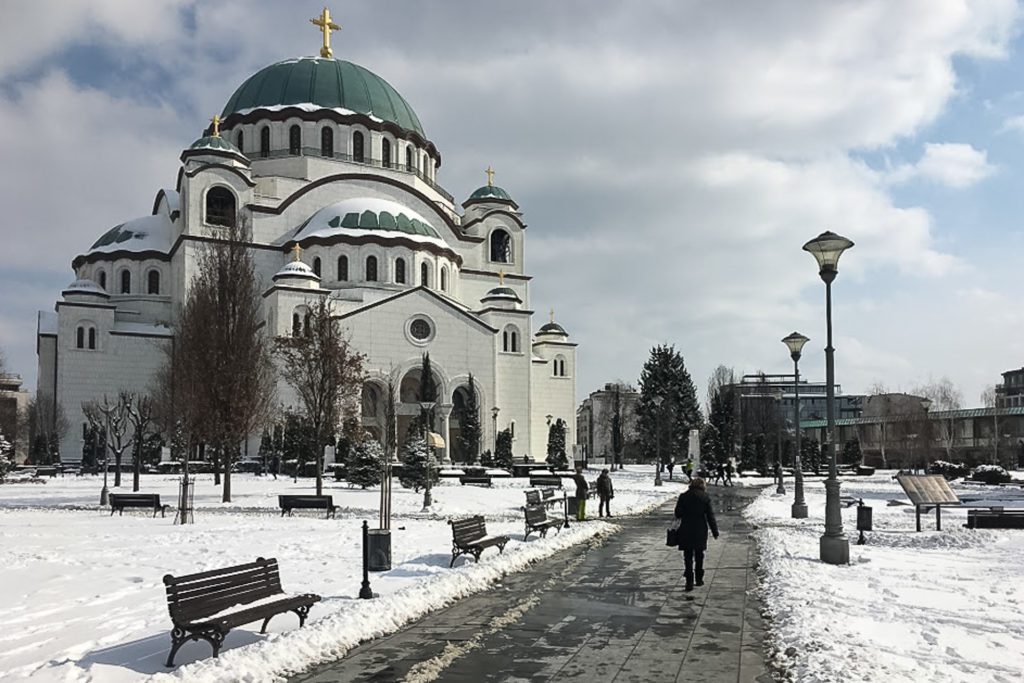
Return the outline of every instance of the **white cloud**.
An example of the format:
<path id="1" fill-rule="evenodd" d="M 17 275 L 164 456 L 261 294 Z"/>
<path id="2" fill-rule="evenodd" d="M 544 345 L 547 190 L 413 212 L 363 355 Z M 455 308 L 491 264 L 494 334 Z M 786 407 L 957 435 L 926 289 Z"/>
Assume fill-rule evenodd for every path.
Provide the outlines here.
<path id="1" fill-rule="evenodd" d="M 1016 116 L 1008 117 L 1003 123 L 998 132 L 1009 132 L 1024 133 L 1024 115 L 1018 115 Z"/>
<path id="2" fill-rule="evenodd" d="M 901 183 L 916 179 L 923 179 L 955 189 L 965 189 L 996 173 L 996 167 L 988 162 L 987 152 L 962 143 L 927 143 L 924 147 L 924 152 L 918 163 L 901 165 L 887 173 L 887 180 L 891 183 Z"/>

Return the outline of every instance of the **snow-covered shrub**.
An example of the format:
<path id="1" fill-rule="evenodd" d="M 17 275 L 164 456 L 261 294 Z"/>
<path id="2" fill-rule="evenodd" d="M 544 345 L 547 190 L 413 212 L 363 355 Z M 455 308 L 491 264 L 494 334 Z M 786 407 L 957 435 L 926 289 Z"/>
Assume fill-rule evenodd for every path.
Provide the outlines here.
<path id="1" fill-rule="evenodd" d="M 13 455 L 13 446 L 4 436 L 0 431 L 0 482 L 4 481 L 7 475 L 14 468 Z"/>
<path id="2" fill-rule="evenodd" d="M 982 482 L 988 484 L 997 484 L 1009 482 L 1012 478 L 1005 469 L 997 465 L 980 465 L 974 469 L 971 475 L 971 480 Z"/>
<path id="3" fill-rule="evenodd" d="M 402 467 L 399 474 L 399 481 L 403 487 L 410 488 L 417 492 L 426 485 L 428 475 L 432 484 L 438 481 L 438 467 L 432 450 L 423 438 L 411 438 L 406 442 L 401 455 Z"/>
<path id="4" fill-rule="evenodd" d="M 351 445 L 349 463 L 347 469 L 347 479 L 349 483 L 365 488 L 380 483 L 384 459 L 383 449 L 380 443 L 373 439 L 366 439 L 360 442 Z"/>
<path id="5" fill-rule="evenodd" d="M 966 465 L 962 463 L 956 463 L 940 460 L 929 463 L 928 470 L 929 474 L 939 474 L 948 480 L 966 477 L 970 474 L 970 468 Z"/>

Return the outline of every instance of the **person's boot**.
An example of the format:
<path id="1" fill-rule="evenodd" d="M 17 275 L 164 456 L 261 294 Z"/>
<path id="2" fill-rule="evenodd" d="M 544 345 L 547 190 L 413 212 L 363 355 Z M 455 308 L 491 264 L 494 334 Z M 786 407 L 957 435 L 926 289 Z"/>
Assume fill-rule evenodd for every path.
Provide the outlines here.
<path id="1" fill-rule="evenodd" d="M 685 584 L 684 590 L 687 592 L 692 592 L 694 588 L 694 578 L 692 574 L 685 574 L 684 572 Z"/>
<path id="2" fill-rule="evenodd" d="M 703 571 L 696 573 L 696 578 L 695 585 L 698 586 L 703 586 L 704 584 L 704 575 Z"/>

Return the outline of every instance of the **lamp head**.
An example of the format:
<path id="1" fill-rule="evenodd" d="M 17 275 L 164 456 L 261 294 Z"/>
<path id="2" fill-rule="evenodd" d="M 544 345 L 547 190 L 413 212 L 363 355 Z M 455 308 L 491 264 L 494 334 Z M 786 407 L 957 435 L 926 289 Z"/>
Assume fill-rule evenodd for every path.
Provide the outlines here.
<path id="1" fill-rule="evenodd" d="M 491 412 L 493 417 L 496 418 L 500 411 L 500 407 L 494 406 L 496 407 L 493 407 Z"/>
<path id="2" fill-rule="evenodd" d="M 801 357 L 802 349 L 809 340 L 810 339 L 798 332 L 794 331 L 786 337 L 781 340 L 789 349 L 791 357 L 794 361 L 798 361 Z"/>
<path id="3" fill-rule="evenodd" d="M 814 256 L 819 266 L 819 274 L 825 283 L 830 283 L 835 277 L 838 271 L 837 265 L 840 257 L 844 251 L 854 246 L 853 241 L 827 230 L 807 243 L 802 248 Z"/>
<path id="4" fill-rule="evenodd" d="M 652 397 L 652 401 L 656 407 L 660 407 L 664 401 L 664 397 L 659 395 L 656 395 Z"/>

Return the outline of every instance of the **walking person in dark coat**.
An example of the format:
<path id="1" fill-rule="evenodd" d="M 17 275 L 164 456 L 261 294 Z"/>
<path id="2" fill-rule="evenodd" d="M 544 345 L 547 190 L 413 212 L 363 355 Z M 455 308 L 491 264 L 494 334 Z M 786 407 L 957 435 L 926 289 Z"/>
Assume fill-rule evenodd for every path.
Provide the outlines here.
<path id="1" fill-rule="evenodd" d="M 609 470 L 605 468 L 602 471 L 597 480 L 596 485 L 599 498 L 599 517 L 604 517 L 606 512 L 608 517 L 611 517 L 610 508 L 610 501 L 614 496 L 612 481 L 610 480 Z"/>
<path id="2" fill-rule="evenodd" d="M 582 467 L 577 467 L 575 475 L 572 478 L 576 487 L 577 521 L 585 521 L 586 517 L 586 502 L 589 489 L 589 485 L 582 473 Z"/>
<path id="3" fill-rule="evenodd" d="M 678 532 L 679 546 L 684 554 L 684 567 L 685 589 L 688 592 L 693 590 L 694 585 L 702 586 L 704 575 L 703 561 L 706 548 L 709 528 L 715 540 L 719 537 L 718 527 L 710 499 L 706 492 L 706 486 L 703 478 L 695 477 L 690 481 L 688 490 L 679 496 L 675 509 L 675 517 L 680 520 Z"/>

